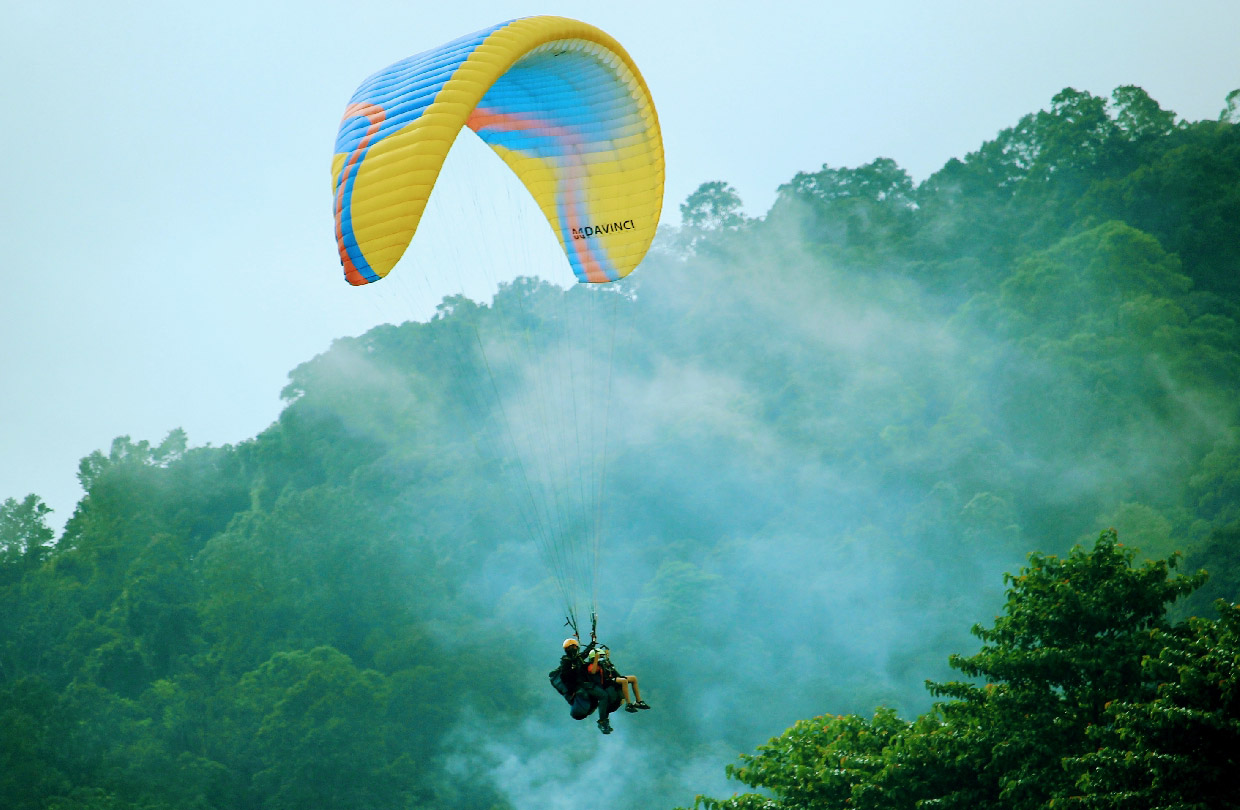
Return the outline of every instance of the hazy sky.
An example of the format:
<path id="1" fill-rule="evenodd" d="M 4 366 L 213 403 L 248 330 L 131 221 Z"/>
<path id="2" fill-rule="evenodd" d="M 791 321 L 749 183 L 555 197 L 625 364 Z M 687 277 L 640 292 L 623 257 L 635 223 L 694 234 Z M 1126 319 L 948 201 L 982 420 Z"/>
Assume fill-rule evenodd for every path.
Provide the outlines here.
<path id="1" fill-rule="evenodd" d="M 762 214 L 794 172 L 893 157 L 918 180 L 1040 107 L 1065 85 L 1104 95 L 1120 84 L 1136 84 L 1186 119 L 1216 118 L 1228 91 L 1240 86 L 1240 4 L 1233 0 L 974 2 L 702 2 L 546 3 L 536 8 L 508 2 L 423 3 L 358 0 L 328 2 L 94 3 L 42 0 L 0 7 L 0 73 L 5 100 L 0 139 L 8 159 L 0 203 L 5 252 L 0 318 L 0 499 L 39 493 L 64 523 L 81 493 L 75 479 L 77 460 L 122 434 L 158 442 L 171 428 L 184 427 L 193 445 L 234 443 L 255 435 L 277 416 L 286 372 L 342 337 L 411 311 L 417 304 L 380 289 L 354 291 L 340 277 L 331 222 L 330 158 L 341 111 L 360 80 L 393 61 L 504 19 L 541 13 L 578 17 L 607 30 L 627 48 L 646 76 L 660 114 L 668 162 L 664 222 L 676 222 L 679 203 L 701 182 L 722 178 L 736 186 L 752 215 Z M 446 230 L 473 185 L 507 182 L 466 143 L 445 182 L 437 228 Z M 487 215 L 550 240 L 550 230 L 527 210 L 506 214 L 511 192 Z M 480 239 L 476 230 L 466 234 L 465 257 L 505 250 L 503 235 Z"/>

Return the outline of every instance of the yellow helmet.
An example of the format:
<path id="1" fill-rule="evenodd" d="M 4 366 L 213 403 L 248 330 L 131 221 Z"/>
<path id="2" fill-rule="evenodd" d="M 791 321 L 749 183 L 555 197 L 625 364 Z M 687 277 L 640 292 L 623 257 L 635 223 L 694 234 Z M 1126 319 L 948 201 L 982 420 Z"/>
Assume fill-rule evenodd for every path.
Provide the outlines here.
<path id="1" fill-rule="evenodd" d="M 564 640 L 563 644 L 563 648 L 566 650 L 571 647 L 580 645 L 577 639 L 571 637 Z"/>

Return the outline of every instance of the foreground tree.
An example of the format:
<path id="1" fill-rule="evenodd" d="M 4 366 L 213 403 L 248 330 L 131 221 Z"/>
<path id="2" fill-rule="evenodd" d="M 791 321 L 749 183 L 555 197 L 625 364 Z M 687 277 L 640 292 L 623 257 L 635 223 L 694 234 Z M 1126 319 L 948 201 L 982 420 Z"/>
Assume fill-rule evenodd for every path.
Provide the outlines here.
<path id="1" fill-rule="evenodd" d="M 744 794 L 723 801 L 699 796 L 695 806 L 713 810 L 832 808 L 1044 808 L 1066 802 L 1085 807 L 1240 807 L 1224 782 L 1234 771 L 1240 736 L 1236 696 L 1238 609 L 1226 606 L 1219 622 L 1197 619 L 1175 626 L 1167 620 L 1166 606 L 1204 583 L 1205 575 L 1172 576 L 1178 557 L 1133 566 L 1137 551 L 1120 545 L 1114 530 L 1107 530 L 1090 551 L 1077 547 L 1065 558 L 1033 553 L 1029 567 L 1005 579 L 1010 586 L 1004 611 L 991 628 L 973 627 L 983 644 L 976 655 L 951 657 L 951 665 L 973 680 L 928 684 L 932 694 L 950 699 L 910 724 L 881 709 L 870 722 L 851 715 L 802 721 L 728 771 L 729 776 L 774 795 Z"/>
<path id="2" fill-rule="evenodd" d="M 1217 621 L 1194 618 L 1173 630 L 1152 632 L 1153 640 L 1163 646 L 1157 655 L 1144 658 L 1141 667 L 1147 684 L 1154 684 L 1154 696 L 1146 701 L 1115 701 L 1106 707 L 1104 722 L 1092 726 L 1087 733 L 1096 750 L 1065 761 L 1065 768 L 1074 778 L 1080 794 L 1072 797 L 1074 806 L 1120 810 L 1124 808 L 1228 808 L 1240 806 L 1234 775 L 1240 766 L 1240 642 L 1240 606 L 1219 601 Z"/>

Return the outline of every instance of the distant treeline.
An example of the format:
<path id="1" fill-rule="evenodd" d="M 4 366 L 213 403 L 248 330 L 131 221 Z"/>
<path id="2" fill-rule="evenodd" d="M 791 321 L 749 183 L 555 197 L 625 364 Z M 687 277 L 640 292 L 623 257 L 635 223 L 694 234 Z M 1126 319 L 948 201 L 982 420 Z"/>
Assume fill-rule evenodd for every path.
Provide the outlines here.
<path id="1" fill-rule="evenodd" d="M 122 437 L 80 462 L 84 496 L 58 538 L 37 495 L 9 498 L 0 507 L 0 806 L 14 810 L 245 810 L 548 806 L 538 792 L 581 788 L 587 764 L 631 740 L 629 770 L 607 785 L 610 806 L 673 806 L 712 786 L 692 784 L 691 761 L 720 772 L 731 755 L 792 727 L 731 773 L 772 796 L 698 801 L 707 807 L 1047 807 L 1231 806 L 1213 789 L 1235 763 L 1182 743 L 1208 728 L 1217 751 L 1236 751 L 1235 671 L 1217 663 L 1236 650 L 1236 611 L 1211 606 L 1240 592 L 1240 121 L 1234 93 L 1218 121 L 1183 122 L 1133 86 L 1107 99 L 1071 90 L 918 185 L 890 159 L 796 175 L 764 218 L 750 219 L 726 183 L 706 183 L 681 206 L 682 226 L 666 231 L 619 301 L 632 328 L 612 368 L 618 405 L 608 462 L 605 638 L 654 707 L 605 738 L 573 720 L 544 677 L 559 655 L 555 592 L 514 520 L 502 435 L 475 402 L 489 372 L 461 334 L 484 335 L 512 319 L 527 333 L 551 333 L 570 293 L 527 280 L 503 286 L 494 302 L 449 301 L 433 321 L 375 328 L 293 369 L 279 420 L 238 446 L 191 447 L 181 430 L 153 442 Z M 1176 550 L 1210 577 L 1169 578 L 1167 560 Z M 548 745 L 571 749 L 544 775 Z"/>

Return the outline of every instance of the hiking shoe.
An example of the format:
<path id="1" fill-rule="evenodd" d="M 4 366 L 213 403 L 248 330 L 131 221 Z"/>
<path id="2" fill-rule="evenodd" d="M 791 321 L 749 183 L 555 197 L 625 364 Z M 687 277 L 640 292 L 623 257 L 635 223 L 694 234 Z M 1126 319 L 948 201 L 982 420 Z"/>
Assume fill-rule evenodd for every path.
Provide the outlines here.
<path id="1" fill-rule="evenodd" d="M 639 710 L 637 706 L 631 703 L 625 705 L 625 711 L 629 713 L 635 713 Z"/>
<path id="2" fill-rule="evenodd" d="M 646 710 L 652 708 L 643 701 L 639 700 L 632 704 L 632 706 L 639 710 Z"/>
<path id="3" fill-rule="evenodd" d="M 612 727 L 607 719 L 601 719 L 597 721 L 598 727 L 603 734 L 608 734 L 612 733 Z"/>

